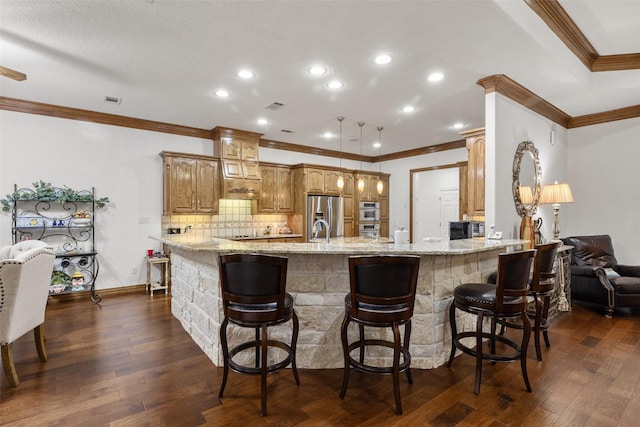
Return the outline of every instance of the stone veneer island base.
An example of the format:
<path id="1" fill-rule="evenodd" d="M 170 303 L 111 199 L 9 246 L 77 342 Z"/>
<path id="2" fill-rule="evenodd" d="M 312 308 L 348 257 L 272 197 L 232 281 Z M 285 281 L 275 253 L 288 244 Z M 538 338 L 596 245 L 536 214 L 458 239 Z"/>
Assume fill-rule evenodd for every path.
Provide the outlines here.
<path id="1" fill-rule="evenodd" d="M 340 328 L 344 313 L 344 297 L 349 291 L 348 257 L 354 255 L 385 254 L 391 255 L 404 254 L 421 256 L 416 300 L 410 345 L 412 367 L 428 369 L 444 365 L 449 355 L 451 340 L 447 311 L 454 287 L 462 283 L 483 282 L 497 267 L 498 253 L 519 248 L 528 241 L 514 240 L 492 241 L 481 239 L 473 239 L 401 245 L 379 243 L 359 238 L 335 240 L 329 243 L 268 243 L 236 242 L 217 238 L 201 239 L 184 236 L 152 237 L 169 246 L 171 251 L 172 313 L 215 365 L 222 366 L 222 352 L 219 335 L 219 328 L 223 318 L 218 269 L 218 255 L 228 253 L 261 253 L 288 257 L 287 291 L 293 295 L 295 308 L 300 322 L 297 352 L 297 367 L 307 369 L 342 368 L 344 363 L 340 337 Z M 251 331 L 229 327 L 230 345 L 253 338 Z M 291 324 L 268 329 L 270 336 L 290 340 Z M 459 330 L 474 329 L 473 320 L 467 315 L 460 314 Z M 390 364 L 390 353 L 380 350 L 380 364 Z M 391 338 L 391 330 L 376 332 L 387 338 Z M 376 333 L 375 328 L 367 328 L 367 335 Z M 349 333 L 357 333 L 355 326 Z"/>

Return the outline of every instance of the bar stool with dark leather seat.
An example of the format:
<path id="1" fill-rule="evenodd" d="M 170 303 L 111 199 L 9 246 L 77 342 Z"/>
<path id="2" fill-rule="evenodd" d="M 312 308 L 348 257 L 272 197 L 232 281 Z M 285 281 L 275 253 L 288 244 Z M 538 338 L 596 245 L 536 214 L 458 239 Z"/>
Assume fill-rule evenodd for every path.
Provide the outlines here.
<path id="1" fill-rule="evenodd" d="M 489 360 L 493 362 L 503 362 L 520 360 L 522 373 L 527 391 L 532 392 L 527 373 L 526 360 L 527 348 L 531 332 L 531 327 L 527 312 L 527 297 L 529 290 L 528 281 L 535 250 L 499 254 L 497 284 L 479 283 L 461 284 L 454 289 L 453 301 L 450 307 L 449 313 L 452 337 L 451 351 L 447 366 L 451 366 L 455 357 L 456 348 L 467 354 L 476 357 L 476 367 L 474 393 L 479 395 L 483 360 Z M 496 334 L 496 320 L 510 318 L 520 318 L 524 326 L 521 343 Z M 474 331 L 457 332 L 455 309 L 476 315 L 476 327 Z M 496 354 L 496 341 L 514 349 L 514 352 Z M 485 316 L 491 319 L 490 332 L 483 332 L 483 321 Z M 468 346 L 460 341 L 465 338 L 475 338 L 475 348 Z M 483 339 L 489 339 L 490 353 L 483 352 Z"/>
<path id="2" fill-rule="evenodd" d="M 400 372 L 406 372 L 409 384 L 413 382 L 410 369 L 411 358 L 409 348 L 411 329 L 411 321 L 414 306 L 420 258 L 416 256 L 355 256 L 349 258 L 350 292 L 345 298 L 345 315 L 341 329 L 341 334 L 344 357 L 344 374 L 340 398 L 344 399 L 348 386 L 351 367 L 367 373 L 392 375 L 397 416 L 402 413 L 399 384 Z M 392 366 L 377 366 L 365 362 L 365 350 L 371 347 L 384 347 L 393 349 L 393 359 Z M 393 332 L 393 341 L 371 338 L 365 339 L 364 326 L 379 328 L 391 328 Z M 348 344 L 348 327 L 351 320 L 359 325 L 359 340 Z M 404 325 L 404 340 L 400 339 L 399 326 Z M 358 360 L 350 355 L 356 349 L 360 350 Z"/>
<path id="3" fill-rule="evenodd" d="M 555 290 L 555 277 L 554 264 L 556 260 L 557 250 L 560 246 L 560 242 L 551 242 L 551 243 L 535 245 L 536 253 L 533 264 L 533 273 L 530 283 L 529 297 L 533 298 L 534 312 L 528 312 L 529 316 L 534 322 L 532 326 L 536 351 L 536 356 L 538 361 L 542 360 L 540 340 L 540 334 L 542 333 L 546 347 L 550 347 L 550 343 L 548 335 L 549 322 L 548 316 L 551 298 Z M 504 332 L 504 327 L 521 328 L 521 324 L 502 320 L 498 322 L 502 325 L 501 334 Z"/>
<path id="4" fill-rule="evenodd" d="M 535 245 L 536 253 L 533 264 L 533 272 L 530 281 L 529 301 L 534 304 L 534 312 L 528 311 L 529 316 L 534 322 L 531 328 L 533 329 L 537 360 L 541 362 L 542 358 L 540 339 L 541 331 L 547 348 L 551 346 L 548 335 L 549 322 L 548 317 L 550 305 L 551 297 L 555 291 L 555 277 L 554 264 L 556 260 L 557 251 L 560 246 L 560 242 L 552 242 L 545 244 Z M 503 335 L 505 326 L 515 328 L 522 328 L 522 324 L 511 321 L 497 320 L 501 325 L 500 335 Z M 497 275 L 491 275 L 488 283 L 496 284 Z"/>
<path id="5" fill-rule="evenodd" d="M 223 350 L 224 364 L 223 378 L 219 394 L 222 399 L 228 376 L 229 367 L 237 372 L 257 375 L 261 375 L 261 416 L 267 415 L 267 401 L 266 378 L 267 374 L 291 365 L 296 384 L 300 385 L 296 364 L 296 347 L 299 325 L 298 319 L 294 309 L 292 296 L 286 292 L 287 258 L 283 257 L 252 254 L 232 254 L 219 256 L 219 266 L 224 315 L 220 328 L 220 338 Z M 235 346 L 229 350 L 227 339 L 227 329 L 229 322 L 240 327 L 255 329 L 255 339 Z M 293 320 L 291 344 L 268 338 L 267 331 L 268 327 L 287 322 Z M 269 356 L 269 348 L 277 348 L 283 350 L 287 356 L 281 360 L 273 362 L 274 355 Z M 248 366 L 237 361 L 233 357 L 242 353 L 247 358 L 254 358 L 254 366 Z M 244 350 L 255 349 L 254 356 Z"/>

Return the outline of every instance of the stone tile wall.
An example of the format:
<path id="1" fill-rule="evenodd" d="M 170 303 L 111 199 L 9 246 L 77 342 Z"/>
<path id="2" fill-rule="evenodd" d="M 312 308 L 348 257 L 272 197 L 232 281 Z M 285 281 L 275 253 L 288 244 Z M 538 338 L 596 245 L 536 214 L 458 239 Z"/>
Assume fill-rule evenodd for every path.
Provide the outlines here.
<path id="1" fill-rule="evenodd" d="M 317 254 L 281 254 L 288 257 L 287 291 L 293 295 L 295 308 L 300 324 L 297 353 L 298 368 L 343 368 L 343 358 L 340 337 L 340 329 L 344 314 L 344 297 L 349 291 L 348 255 Z M 497 259 L 499 250 L 465 255 L 444 256 L 425 255 L 421 258 L 416 303 L 412 325 L 411 345 L 412 367 L 430 369 L 444 364 L 449 356 L 451 341 L 448 313 L 453 288 L 461 283 L 484 282 L 487 276 L 497 268 Z M 195 341 L 216 365 L 222 366 L 222 352 L 219 340 L 219 327 L 223 318 L 219 287 L 217 253 L 209 251 L 190 252 L 175 248 L 172 253 L 172 312 Z M 229 325 L 229 346 L 254 338 L 253 331 Z M 270 336 L 290 342 L 291 323 L 269 329 Z M 469 314 L 458 314 L 458 330 L 472 330 L 475 326 L 474 319 Z M 391 331 L 367 328 L 367 336 L 391 337 Z M 376 355 L 382 363 L 390 363 L 390 351 L 383 349 Z M 349 331 L 350 340 L 356 338 L 357 326 L 352 324 Z"/>

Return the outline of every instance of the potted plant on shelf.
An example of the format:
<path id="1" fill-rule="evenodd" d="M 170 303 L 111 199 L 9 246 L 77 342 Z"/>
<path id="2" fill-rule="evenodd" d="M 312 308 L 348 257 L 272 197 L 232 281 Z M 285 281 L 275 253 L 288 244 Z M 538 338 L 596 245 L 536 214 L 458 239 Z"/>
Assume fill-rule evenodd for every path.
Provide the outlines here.
<path id="1" fill-rule="evenodd" d="M 0 199 L 0 203 L 2 211 L 7 212 L 11 210 L 11 206 L 16 200 L 25 201 L 33 200 L 34 201 L 45 201 L 63 204 L 70 202 L 93 202 L 97 208 L 104 208 L 110 201 L 108 197 L 98 198 L 94 198 L 93 192 L 87 191 L 76 191 L 66 186 L 60 187 L 54 187 L 49 183 L 41 180 L 33 184 L 33 189 L 26 188 L 18 189 L 12 193 L 6 195 L 6 198 Z"/>

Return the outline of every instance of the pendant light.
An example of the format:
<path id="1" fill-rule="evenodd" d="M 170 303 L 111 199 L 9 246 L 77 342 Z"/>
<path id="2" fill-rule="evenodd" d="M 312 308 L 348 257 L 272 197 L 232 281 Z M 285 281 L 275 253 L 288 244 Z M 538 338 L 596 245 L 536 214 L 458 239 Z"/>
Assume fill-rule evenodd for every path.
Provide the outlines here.
<path id="1" fill-rule="evenodd" d="M 378 126 L 377 129 L 379 132 L 379 160 L 378 158 L 379 166 L 379 174 L 378 178 L 377 187 L 376 185 L 378 195 L 382 194 L 384 190 L 384 184 L 381 178 L 381 155 L 382 139 L 381 135 L 383 128 L 382 126 Z"/>
<path id="2" fill-rule="evenodd" d="M 358 122 L 358 126 L 360 127 L 360 155 L 361 165 L 360 170 L 362 173 L 362 146 L 363 142 L 362 137 L 362 129 L 365 123 L 366 122 Z M 359 193 L 363 193 L 365 184 L 363 179 L 361 176 L 358 180 L 357 186 Z"/>
<path id="3" fill-rule="evenodd" d="M 342 121 L 344 120 L 344 116 L 338 116 L 337 119 L 339 122 L 339 133 L 340 155 L 340 174 L 338 178 L 337 185 L 339 191 L 342 191 L 344 187 L 344 178 L 342 174 Z"/>

